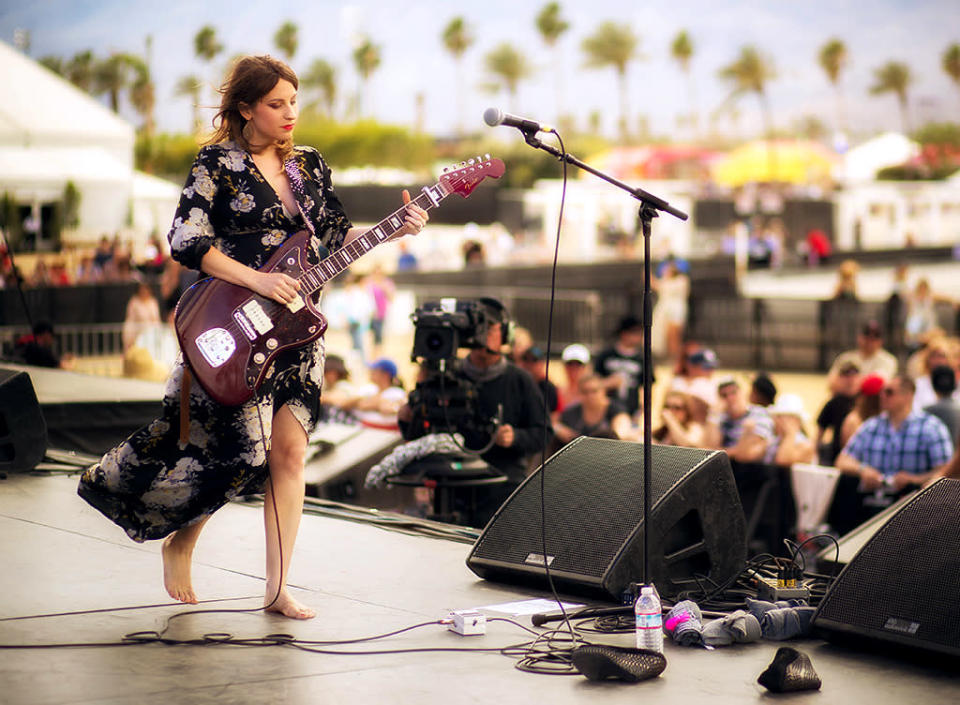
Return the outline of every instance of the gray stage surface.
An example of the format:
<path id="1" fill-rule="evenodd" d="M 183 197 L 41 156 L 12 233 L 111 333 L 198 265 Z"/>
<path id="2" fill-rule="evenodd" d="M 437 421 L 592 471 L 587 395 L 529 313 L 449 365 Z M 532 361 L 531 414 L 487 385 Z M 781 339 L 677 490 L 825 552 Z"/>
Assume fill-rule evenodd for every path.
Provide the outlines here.
<path id="1" fill-rule="evenodd" d="M 667 645 L 668 668 L 660 678 L 640 684 L 590 683 L 581 677 L 533 675 L 515 669 L 511 658 L 493 653 L 413 653 L 382 655 L 320 655 L 283 647 L 248 648 L 141 645 L 114 648 L 83 647 L 55 650 L 5 650 L 0 663 L 0 702 L 32 705 L 74 703 L 165 705 L 172 703 L 551 703 L 737 703 L 766 701 L 769 696 L 755 681 L 781 644 L 763 642 L 707 652 Z M 76 477 L 18 476 L 0 480 L 0 595 L 0 643 L 108 642 L 135 631 L 158 629 L 183 606 L 170 604 L 161 584 L 159 542 L 137 545 L 75 495 Z M 444 611 L 505 602 L 540 594 L 478 580 L 464 565 L 468 544 L 396 533 L 340 519 L 305 516 L 290 577 L 299 598 L 317 610 L 318 619 L 302 623 L 260 613 L 190 615 L 174 621 L 168 636 L 187 639 L 215 631 L 248 637 L 285 632 L 310 640 L 350 639 L 383 633 L 440 617 Z M 947 671 L 839 649 L 814 639 L 793 644 L 809 654 L 824 683 L 821 692 L 779 696 L 785 699 L 827 703 L 956 703 L 960 698 L 960 683 Z M 195 554 L 194 583 L 202 600 L 249 599 L 208 603 L 202 607 L 257 607 L 263 590 L 263 534 L 260 508 L 232 503 L 219 512 L 208 525 Z M 527 639 L 519 627 L 492 621 L 485 637 L 460 637 L 434 625 L 377 642 L 332 648 L 355 650 L 472 647 L 500 647 Z M 630 635 L 605 637 L 611 644 L 630 645 Z M 96 609 L 89 614 L 19 618 Z"/>

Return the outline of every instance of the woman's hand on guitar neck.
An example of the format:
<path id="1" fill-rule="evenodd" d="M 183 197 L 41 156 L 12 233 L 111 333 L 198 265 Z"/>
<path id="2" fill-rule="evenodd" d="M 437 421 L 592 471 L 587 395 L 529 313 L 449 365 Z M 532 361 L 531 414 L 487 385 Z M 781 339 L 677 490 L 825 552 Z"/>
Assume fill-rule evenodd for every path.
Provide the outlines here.
<path id="1" fill-rule="evenodd" d="M 402 199 L 404 204 L 407 205 L 404 225 L 389 239 L 393 240 L 409 234 L 416 235 L 422 230 L 429 218 L 427 211 L 414 203 L 411 204 L 411 198 L 408 191 L 405 188 L 402 192 Z"/>

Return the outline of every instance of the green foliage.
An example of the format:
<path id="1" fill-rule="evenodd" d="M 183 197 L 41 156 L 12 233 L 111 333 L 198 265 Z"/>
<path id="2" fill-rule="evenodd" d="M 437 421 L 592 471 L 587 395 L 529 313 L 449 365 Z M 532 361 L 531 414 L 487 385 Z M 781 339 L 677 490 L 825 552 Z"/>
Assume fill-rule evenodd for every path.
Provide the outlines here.
<path id="1" fill-rule="evenodd" d="M 73 228 L 79 226 L 79 210 L 81 199 L 81 194 L 75 184 L 72 180 L 68 180 L 65 185 L 62 201 L 62 218 L 64 227 Z"/>
<path id="2" fill-rule="evenodd" d="M 137 138 L 134 149 L 135 167 L 140 170 L 148 172 L 180 184 L 184 182 L 199 149 L 199 144 L 194 136 L 181 134 L 159 134 L 152 137 L 140 133 Z"/>
<path id="3" fill-rule="evenodd" d="M 316 147 L 331 165 L 338 168 L 373 165 L 398 167 L 413 170 L 426 170 L 436 157 L 432 138 L 422 134 L 416 134 L 404 127 L 384 124 L 371 120 L 364 120 L 352 123 L 338 123 L 320 118 L 314 121 L 302 122 L 297 126 L 296 143 Z"/>
<path id="4" fill-rule="evenodd" d="M 877 171 L 877 180 L 906 181 L 929 180 L 944 180 L 958 171 L 957 165 L 939 166 L 932 166 L 921 164 L 904 164 L 885 168 Z"/>
<path id="5" fill-rule="evenodd" d="M 915 131 L 911 136 L 916 141 L 922 144 L 950 145 L 956 147 L 960 147 L 960 124 L 956 123 L 928 123 Z"/>
<path id="6" fill-rule="evenodd" d="M 561 36 L 570 29 L 570 23 L 563 18 L 561 12 L 561 8 L 558 2 L 550 2 L 542 8 L 535 18 L 535 23 L 538 30 L 545 43 L 549 46 L 553 46 Z"/>

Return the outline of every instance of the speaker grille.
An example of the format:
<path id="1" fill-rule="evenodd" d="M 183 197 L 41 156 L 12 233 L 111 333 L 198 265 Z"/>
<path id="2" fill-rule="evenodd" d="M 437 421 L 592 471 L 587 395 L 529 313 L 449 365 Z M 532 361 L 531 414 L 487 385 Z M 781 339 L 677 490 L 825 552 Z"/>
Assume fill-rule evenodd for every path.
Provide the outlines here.
<path id="1" fill-rule="evenodd" d="M 30 377 L 22 371 L 0 368 L 0 471 L 30 471 L 42 460 L 47 448 L 47 428 Z"/>
<path id="2" fill-rule="evenodd" d="M 814 619 L 816 626 L 830 635 L 868 637 L 960 655 L 960 512 L 960 480 L 945 479 L 938 482 L 916 496 L 882 527 L 845 568 L 820 605 Z"/>
<path id="3" fill-rule="evenodd" d="M 644 537 L 649 528 L 649 579 L 655 581 L 662 595 L 672 595 L 690 583 L 696 573 L 720 583 L 742 571 L 746 552 L 743 513 L 726 453 L 668 446 L 652 446 L 651 514 L 648 522 L 643 514 L 643 445 L 626 441 L 580 438 L 560 450 L 518 488 L 488 524 L 467 561 L 468 566 L 482 578 L 540 585 L 545 583 L 540 496 L 543 482 L 546 523 L 546 560 L 557 586 L 571 592 L 598 594 L 618 600 L 629 582 L 642 580 Z"/>

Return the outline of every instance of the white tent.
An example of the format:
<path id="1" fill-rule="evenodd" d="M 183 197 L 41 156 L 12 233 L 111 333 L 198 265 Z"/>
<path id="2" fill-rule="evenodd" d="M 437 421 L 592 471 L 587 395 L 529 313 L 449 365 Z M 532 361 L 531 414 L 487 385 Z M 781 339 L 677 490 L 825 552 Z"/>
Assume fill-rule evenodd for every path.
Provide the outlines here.
<path id="1" fill-rule="evenodd" d="M 80 194 L 78 239 L 89 240 L 103 234 L 129 230 L 130 225 L 140 234 L 169 226 L 180 188 L 170 183 L 163 196 L 158 196 L 157 178 L 138 175 L 133 169 L 134 127 L 75 86 L 5 43 L 0 42 L 0 73 L 3 77 L 3 98 L 0 102 L 0 194 L 9 194 L 19 205 L 31 207 L 34 218 L 40 218 L 41 206 L 61 201 L 68 182 L 72 182 Z M 153 184 L 146 203 L 138 202 L 144 187 L 136 185 L 140 182 Z"/>
<path id="2" fill-rule="evenodd" d="M 848 183 L 861 183 L 875 180 L 877 171 L 884 168 L 902 164 L 918 154 L 920 150 L 919 145 L 902 134 L 890 132 L 878 136 L 852 148 L 844 155 L 842 163 L 838 166 L 835 176 L 840 181 Z"/>

